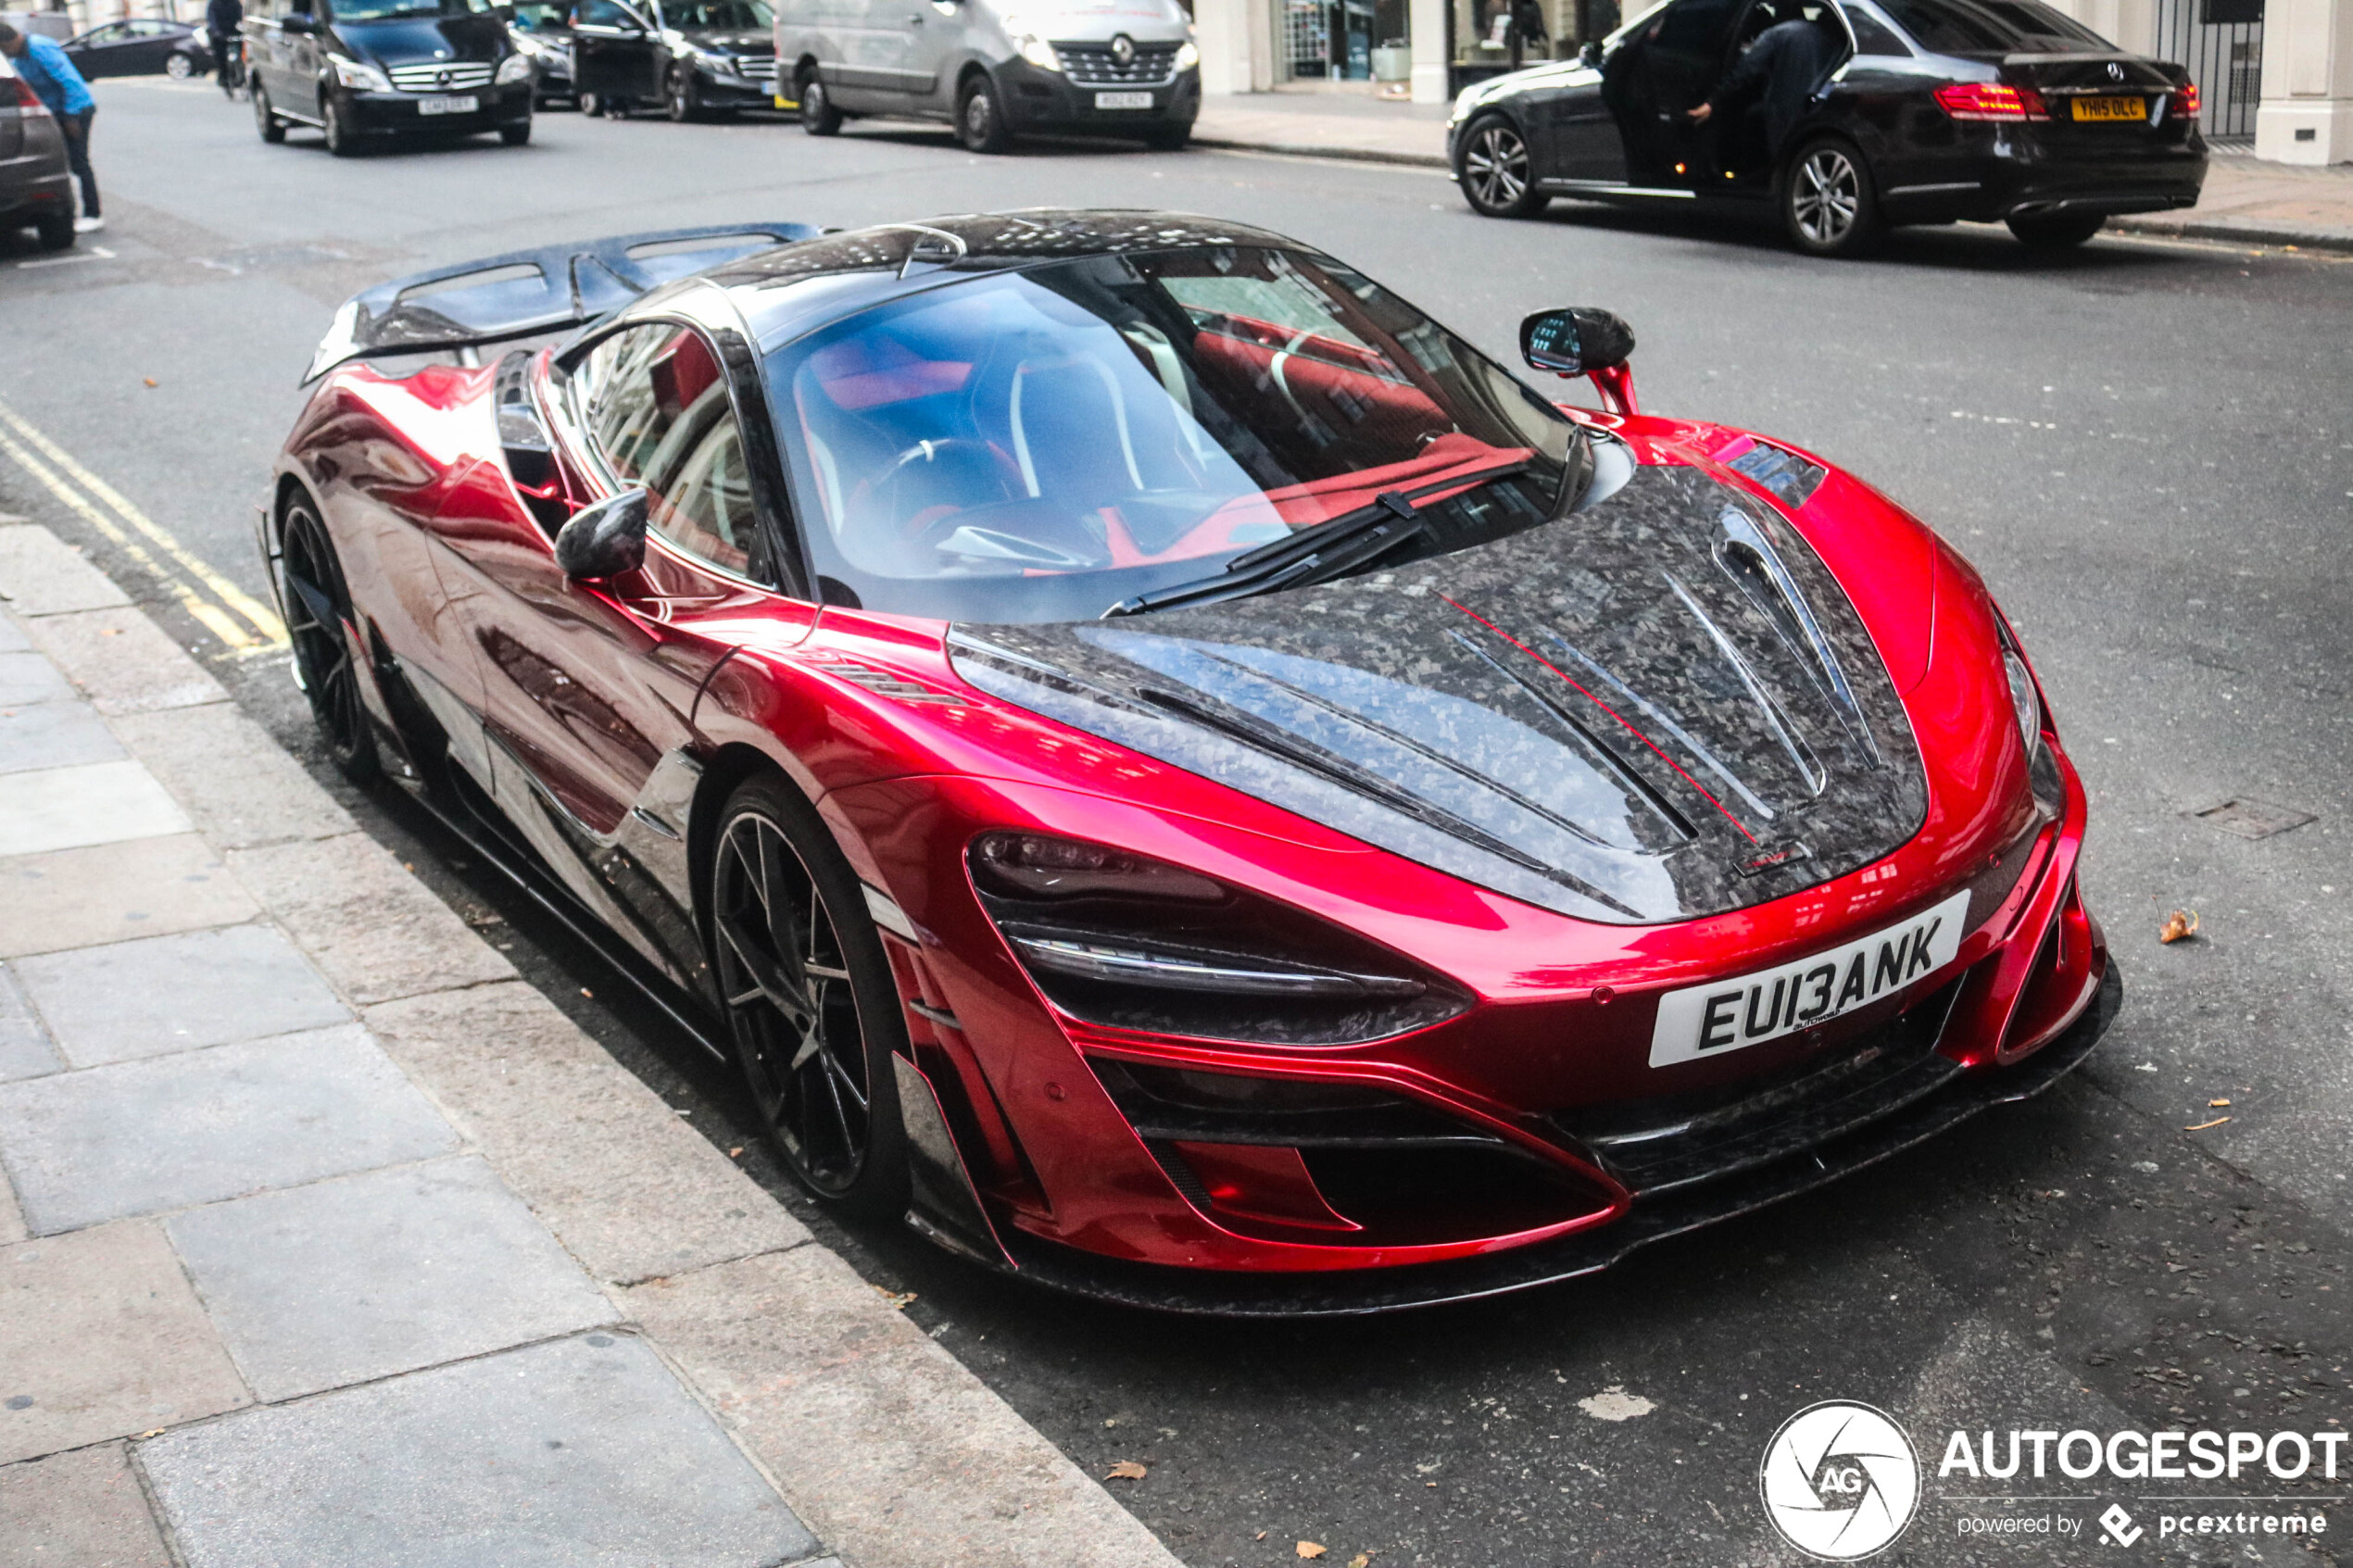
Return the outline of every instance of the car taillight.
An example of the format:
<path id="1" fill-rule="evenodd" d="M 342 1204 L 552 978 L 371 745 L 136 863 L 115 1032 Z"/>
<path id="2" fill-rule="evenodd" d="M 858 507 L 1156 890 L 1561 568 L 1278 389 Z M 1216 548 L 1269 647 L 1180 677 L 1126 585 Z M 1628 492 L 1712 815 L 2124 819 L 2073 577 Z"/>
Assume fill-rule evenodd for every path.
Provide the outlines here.
<path id="1" fill-rule="evenodd" d="M 7 84 L 13 88 L 16 104 L 23 112 L 46 116 L 48 112 L 45 105 L 22 77 L 10 77 Z"/>
<path id="2" fill-rule="evenodd" d="M 2195 119 L 2200 112 L 2200 96 L 2198 88 L 2195 82 L 2185 82 L 2173 94 L 2175 114 L 2183 119 Z"/>
<path id="3" fill-rule="evenodd" d="M 1949 84 L 1937 89 L 1933 94 L 1937 104 L 1952 119 L 1967 121 L 2019 121 L 2047 117 L 2045 107 L 2037 91 L 2031 87 L 2016 87 L 2001 83 L 1968 82 Z"/>

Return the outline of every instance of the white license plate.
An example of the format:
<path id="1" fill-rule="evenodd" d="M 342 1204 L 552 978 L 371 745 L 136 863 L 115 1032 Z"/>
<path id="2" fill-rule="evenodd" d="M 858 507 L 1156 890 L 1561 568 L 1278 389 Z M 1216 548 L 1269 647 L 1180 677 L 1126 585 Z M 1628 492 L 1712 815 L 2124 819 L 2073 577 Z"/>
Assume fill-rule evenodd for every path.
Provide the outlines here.
<path id="1" fill-rule="evenodd" d="M 1149 109 L 1153 107 L 1153 94 L 1149 92 L 1097 92 L 1094 95 L 1094 107 L 1099 110 L 1120 110 Z"/>
<path id="2" fill-rule="evenodd" d="M 417 105 L 418 113 L 422 116 L 434 116 L 474 113 L 478 108 L 478 98 L 473 95 L 445 95 L 420 98 Z"/>
<path id="3" fill-rule="evenodd" d="M 1660 1000 L 1648 1062 L 1655 1068 L 1718 1056 L 1819 1024 L 1935 973 L 1957 959 L 1969 898 L 1965 891 L 1917 916 L 1856 941 L 1766 971 L 1667 993 Z"/>

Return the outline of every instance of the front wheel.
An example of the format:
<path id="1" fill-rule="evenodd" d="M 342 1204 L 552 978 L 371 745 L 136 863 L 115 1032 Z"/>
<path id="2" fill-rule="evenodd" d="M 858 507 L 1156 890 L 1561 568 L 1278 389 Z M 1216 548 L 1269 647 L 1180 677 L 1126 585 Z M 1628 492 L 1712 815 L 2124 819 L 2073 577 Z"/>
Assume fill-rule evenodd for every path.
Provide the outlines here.
<path id="1" fill-rule="evenodd" d="M 282 520 L 280 569 L 296 672 L 333 761 L 354 783 L 369 783 L 380 773 L 380 761 L 355 666 L 355 639 L 347 630 L 351 606 L 339 561 L 324 526 L 306 499 L 290 503 Z"/>
<path id="2" fill-rule="evenodd" d="M 323 98 L 321 105 L 321 124 L 326 148 L 333 157 L 348 157 L 355 156 L 359 150 L 358 139 L 350 128 L 345 112 L 334 96 L 330 94 Z"/>
<path id="3" fill-rule="evenodd" d="M 1172 152 L 1184 150 L 1189 144 L 1193 128 L 1190 122 L 1155 128 L 1145 133 L 1144 140 L 1147 146 L 1156 151 Z"/>
<path id="4" fill-rule="evenodd" d="M 1486 217 L 1529 218 L 1542 210 L 1549 199 L 1535 188 L 1529 147 L 1515 125 L 1498 115 L 1474 122 L 1466 131 L 1457 177 L 1460 187 L 1473 208 Z"/>
<path id="5" fill-rule="evenodd" d="M 813 1193 L 840 1210 L 877 1219 L 904 1213 L 910 1184 L 892 1055 L 906 1044 L 900 999 L 860 883 L 808 800 L 775 774 L 760 774 L 738 785 L 724 806 L 706 888 L 712 964 L 742 1068 L 764 1132 L 779 1157 Z"/>
<path id="6" fill-rule="evenodd" d="M 1850 257 L 1866 252 L 1879 237 L 1881 225 L 1874 184 L 1861 155 L 1846 144 L 1824 140 L 1806 145 L 1791 163 L 1782 180 L 1781 199 L 1784 225 L 1793 242 L 1806 254 L 1827 257 Z"/>
<path id="7" fill-rule="evenodd" d="M 824 82 L 812 71 L 799 82 L 801 124 L 809 135 L 822 137 L 835 136 L 840 132 L 844 116 L 833 104 Z"/>
<path id="8" fill-rule="evenodd" d="M 1014 139 L 1007 129 L 993 82 L 985 76 L 976 75 L 965 83 L 960 97 L 956 122 L 959 139 L 967 151 L 984 154 L 1001 154 L 1011 150 Z"/>
<path id="9" fill-rule="evenodd" d="M 498 134 L 503 144 L 510 146 L 518 146 L 527 144 L 532 137 L 532 126 L 529 120 L 518 123 L 499 126 Z"/>
<path id="10" fill-rule="evenodd" d="M 2105 222 L 2105 214 L 2057 214 L 2033 217 L 2014 217 L 2007 220 L 2007 226 L 2021 244 L 2033 251 L 2057 251 L 2081 245 L 2100 232 Z"/>
<path id="11" fill-rule="evenodd" d="M 685 123 L 700 119 L 704 113 L 698 80 L 691 70 L 673 70 L 670 82 L 666 106 L 669 118 L 674 122 Z"/>
<path id="12" fill-rule="evenodd" d="M 282 144 L 285 136 L 285 125 L 271 109 L 267 91 L 257 79 L 252 85 L 250 94 L 258 135 L 267 144 Z"/>
<path id="13" fill-rule="evenodd" d="M 195 73 L 194 63 L 185 54 L 174 53 L 167 56 L 165 64 L 165 75 L 176 82 L 182 82 L 192 79 Z"/>

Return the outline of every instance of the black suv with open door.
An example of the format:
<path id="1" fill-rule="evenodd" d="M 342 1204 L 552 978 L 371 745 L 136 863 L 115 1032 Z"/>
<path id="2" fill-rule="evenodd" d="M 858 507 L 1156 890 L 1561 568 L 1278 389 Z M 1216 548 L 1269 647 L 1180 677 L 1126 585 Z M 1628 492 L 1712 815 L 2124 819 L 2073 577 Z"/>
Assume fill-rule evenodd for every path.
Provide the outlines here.
<path id="1" fill-rule="evenodd" d="M 510 145 L 525 144 L 532 132 L 534 62 L 510 40 L 510 7 L 485 0 L 248 0 L 244 26 L 250 66 L 250 94 L 258 129 L 264 142 L 282 142 L 289 122 L 318 126 L 337 157 L 359 152 L 366 141 L 412 136 L 462 136 L 495 132 Z"/>
<path id="2" fill-rule="evenodd" d="M 2120 50 L 2038 0 L 1673 0 L 1647 10 L 1572 61 L 1553 62 L 1474 85 L 1464 91 L 1449 122 L 1449 152 L 1462 191 L 1478 212 L 1525 218 L 1555 197 L 1777 215 L 1801 250 L 1843 256 L 1865 248 L 1888 225 L 2003 220 L 2028 245 L 2079 245 L 2095 233 L 2108 216 L 2194 206 L 2208 166 L 2198 125 L 2198 92 L 2181 68 Z M 1780 56 L 1822 62 L 1816 81 L 1778 84 L 1727 98 L 1696 121 L 1691 111 L 1708 101 L 1767 28 L 1788 22 L 1821 30 L 1809 46 Z M 1777 85 L 1804 100 L 1793 128 L 1770 144 L 1764 99 Z"/>
<path id="3" fill-rule="evenodd" d="M 703 119 L 742 108 L 774 107 L 777 73 L 773 13 L 761 0 L 578 0 L 572 29 L 575 81 L 583 111 L 626 114 L 635 107 L 657 107 L 679 121 Z"/>

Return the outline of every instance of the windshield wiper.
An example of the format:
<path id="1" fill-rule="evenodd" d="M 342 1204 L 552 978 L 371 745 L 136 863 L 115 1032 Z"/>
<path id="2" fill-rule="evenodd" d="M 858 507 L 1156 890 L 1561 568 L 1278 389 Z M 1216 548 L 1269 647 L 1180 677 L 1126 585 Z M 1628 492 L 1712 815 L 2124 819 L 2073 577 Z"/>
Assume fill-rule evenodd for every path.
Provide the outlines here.
<path id="1" fill-rule="evenodd" d="M 1368 505 L 1233 557 L 1217 572 L 1119 601 L 1102 612 L 1102 620 L 1181 606 L 1212 603 L 1330 580 L 1364 567 L 1423 533 L 1428 521 L 1413 502 L 1435 493 L 1466 489 L 1527 471 L 1531 463 L 1524 460 L 1465 475 L 1459 474 L 1409 490 L 1384 490 Z"/>

